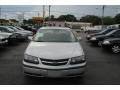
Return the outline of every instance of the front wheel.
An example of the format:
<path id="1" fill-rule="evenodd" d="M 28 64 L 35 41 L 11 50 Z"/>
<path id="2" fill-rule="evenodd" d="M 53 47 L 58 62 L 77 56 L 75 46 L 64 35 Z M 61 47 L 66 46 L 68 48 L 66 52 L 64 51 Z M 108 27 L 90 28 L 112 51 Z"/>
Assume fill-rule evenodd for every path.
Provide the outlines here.
<path id="1" fill-rule="evenodd" d="M 99 41 L 98 43 L 98 47 L 99 45 L 101 48 L 102 44 L 102 41 Z"/>
<path id="2" fill-rule="evenodd" d="M 120 53 L 120 46 L 118 45 L 113 45 L 111 48 L 112 52 L 118 54 L 116 53 Z"/>

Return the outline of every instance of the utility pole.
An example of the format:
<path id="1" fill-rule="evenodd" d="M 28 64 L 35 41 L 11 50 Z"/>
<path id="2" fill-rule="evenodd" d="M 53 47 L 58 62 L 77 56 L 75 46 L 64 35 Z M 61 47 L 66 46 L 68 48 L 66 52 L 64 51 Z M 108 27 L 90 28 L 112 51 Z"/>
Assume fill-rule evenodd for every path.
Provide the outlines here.
<path id="1" fill-rule="evenodd" d="M 45 5 L 43 5 L 43 25 L 44 27 L 45 17 Z"/>
<path id="2" fill-rule="evenodd" d="M 1 18 L 1 6 L 0 8 L 0 20 Z"/>
<path id="3" fill-rule="evenodd" d="M 51 18 L 50 14 L 51 6 L 52 5 L 49 5 L 49 22 Z"/>
<path id="4" fill-rule="evenodd" d="M 24 21 L 25 16 L 24 18 L 25 14 L 25 12 L 21 13 L 23 14 L 22 18 Z"/>
<path id="5" fill-rule="evenodd" d="M 51 16 L 50 15 L 50 11 L 51 5 L 49 5 L 49 18 L 48 22 L 49 20 L 49 26 L 50 24 Z"/>
<path id="6" fill-rule="evenodd" d="M 38 11 L 38 16 L 39 18 L 40 14 Z"/>
<path id="7" fill-rule="evenodd" d="M 102 30 L 104 26 L 104 19 L 103 21 L 104 17 L 104 13 L 105 5 L 103 5 L 102 8 L 102 19 L 101 17 L 102 21 Z"/>

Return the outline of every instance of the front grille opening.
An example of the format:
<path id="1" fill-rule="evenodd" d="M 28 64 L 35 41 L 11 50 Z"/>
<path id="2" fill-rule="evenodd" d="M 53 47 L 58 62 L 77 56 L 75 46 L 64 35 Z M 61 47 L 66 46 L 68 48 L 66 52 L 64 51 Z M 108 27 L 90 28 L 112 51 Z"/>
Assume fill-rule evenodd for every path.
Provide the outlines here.
<path id="1" fill-rule="evenodd" d="M 40 58 L 40 59 L 42 63 L 42 64 L 52 66 L 57 66 L 66 65 L 69 59 L 57 59 L 59 60 L 46 59 Z"/>

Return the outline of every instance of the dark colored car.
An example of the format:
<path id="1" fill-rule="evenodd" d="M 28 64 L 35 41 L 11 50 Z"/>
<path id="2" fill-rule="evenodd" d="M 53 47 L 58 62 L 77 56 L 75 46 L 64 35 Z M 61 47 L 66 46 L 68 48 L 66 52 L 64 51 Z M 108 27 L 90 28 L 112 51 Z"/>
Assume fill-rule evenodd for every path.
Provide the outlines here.
<path id="1" fill-rule="evenodd" d="M 0 47 L 7 44 L 8 42 L 8 38 L 10 35 L 11 34 L 2 33 L 0 30 Z"/>
<path id="2" fill-rule="evenodd" d="M 94 36 L 90 39 L 90 42 L 93 44 L 95 44 L 99 46 L 102 46 L 102 44 L 105 39 L 114 38 L 120 38 L 120 29 L 115 29 L 117 30 L 112 30 L 112 31 L 104 35 L 100 35 Z"/>
<path id="3" fill-rule="evenodd" d="M 8 44 L 15 43 L 20 36 L 18 33 L 16 33 L 11 29 L 5 26 L 0 26 L 0 30 L 1 34 L 0 35 L 1 35 L 7 38 L 8 42 Z"/>
<path id="4" fill-rule="evenodd" d="M 111 38 L 109 39 L 105 39 L 102 44 L 102 48 L 109 50 L 110 50 L 114 53 L 120 53 L 120 38 Z"/>
<path id="5" fill-rule="evenodd" d="M 97 33 L 92 34 L 88 34 L 86 38 L 88 40 L 89 40 L 94 36 L 100 35 L 104 35 L 112 31 L 113 30 L 115 29 L 106 29 L 104 30 L 103 30 Z"/>

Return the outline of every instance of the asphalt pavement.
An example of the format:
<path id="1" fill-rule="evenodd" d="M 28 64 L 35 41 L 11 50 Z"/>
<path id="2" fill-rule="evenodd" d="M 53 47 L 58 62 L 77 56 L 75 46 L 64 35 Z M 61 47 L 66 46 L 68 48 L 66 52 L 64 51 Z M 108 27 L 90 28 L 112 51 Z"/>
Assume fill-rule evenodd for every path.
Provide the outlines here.
<path id="1" fill-rule="evenodd" d="M 104 50 L 98 47 L 93 46 L 88 42 L 87 42 L 85 38 L 86 34 L 81 33 L 80 35 L 83 39 L 81 42 L 82 45 L 86 54 L 87 64 L 86 72 L 84 77 L 70 78 L 60 78 L 56 79 L 50 78 L 43 78 L 29 77 L 29 78 L 24 76 L 22 67 L 22 63 L 24 52 L 29 42 L 25 42 L 19 43 L 15 45 L 8 46 L 0 48 L 0 84 L 3 85 L 119 85 L 120 83 L 120 54 L 117 55 L 110 52 Z"/>

